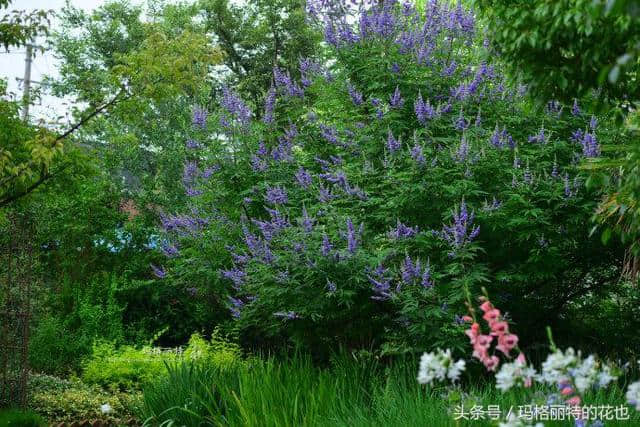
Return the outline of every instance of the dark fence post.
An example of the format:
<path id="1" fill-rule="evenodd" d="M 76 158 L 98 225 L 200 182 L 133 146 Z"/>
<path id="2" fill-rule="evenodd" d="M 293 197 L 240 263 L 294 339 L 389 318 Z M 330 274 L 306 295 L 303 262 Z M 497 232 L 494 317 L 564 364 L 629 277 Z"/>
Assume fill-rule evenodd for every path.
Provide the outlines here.
<path id="1" fill-rule="evenodd" d="M 0 370 L 0 407 L 16 407 L 25 408 L 27 404 L 29 366 L 28 361 L 29 335 L 31 311 L 31 292 L 33 264 L 34 260 L 30 236 L 24 224 L 20 224 L 15 217 L 9 216 L 8 224 L 2 231 L 4 236 L 0 242 L 0 321 L 1 325 L 0 332 Z"/>

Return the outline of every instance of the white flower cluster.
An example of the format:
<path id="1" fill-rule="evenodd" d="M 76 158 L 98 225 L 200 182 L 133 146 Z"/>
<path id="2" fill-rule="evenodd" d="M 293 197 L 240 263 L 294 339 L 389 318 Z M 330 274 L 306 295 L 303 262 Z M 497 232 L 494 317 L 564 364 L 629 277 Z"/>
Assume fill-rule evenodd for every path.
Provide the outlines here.
<path id="1" fill-rule="evenodd" d="M 439 349 L 435 352 L 429 353 L 424 353 L 421 357 L 417 381 L 421 384 L 430 384 L 436 381 L 443 381 L 448 379 L 454 382 L 458 380 L 461 374 L 465 369 L 465 361 L 461 359 L 455 362 L 453 360 L 450 349 L 444 350 Z"/>
<path id="2" fill-rule="evenodd" d="M 516 360 L 511 363 L 504 363 L 501 367 L 500 371 L 495 375 L 496 381 L 496 388 L 504 392 L 517 385 L 520 386 L 529 386 L 534 378 L 536 377 L 536 370 L 528 365 L 523 360 Z"/>
<path id="3" fill-rule="evenodd" d="M 629 405 L 633 406 L 638 411 L 640 411 L 640 380 L 629 385 L 626 394 L 626 398 Z"/>
<path id="4" fill-rule="evenodd" d="M 561 350 L 557 350 L 549 355 L 542 366 L 542 372 L 537 378 L 539 381 L 555 385 L 565 381 L 571 380 L 575 386 L 578 392 L 582 393 L 594 387 L 606 387 L 618 377 L 613 373 L 611 368 L 607 365 L 600 363 L 592 354 L 583 360 L 580 352 L 576 353 L 572 348 L 568 348 L 564 354 Z"/>
<path id="5" fill-rule="evenodd" d="M 558 349 L 553 353 L 549 354 L 542 366 L 542 373 L 538 376 L 538 380 L 546 383 L 555 385 L 567 379 L 567 371 L 570 367 L 574 366 L 577 360 L 575 352 L 572 348 L 568 348 L 565 353 Z"/>

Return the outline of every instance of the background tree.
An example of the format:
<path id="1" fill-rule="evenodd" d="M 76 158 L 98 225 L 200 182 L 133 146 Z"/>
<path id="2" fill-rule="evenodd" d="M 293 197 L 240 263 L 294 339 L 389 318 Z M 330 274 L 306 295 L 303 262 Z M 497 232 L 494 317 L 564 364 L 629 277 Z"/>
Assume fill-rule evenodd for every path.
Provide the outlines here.
<path id="1" fill-rule="evenodd" d="M 212 33 L 217 43 L 224 53 L 224 70 L 221 77 L 234 85 L 241 94 L 252 103 L 255 113 L 259 116 L 261 112 L 258 106 L 273 79 L 273 68 L 277 66 L 290 71 L 294 78 L 299 78 L 298 63 L 300 59 L 313 56 L 319 51 L 319 34 L 308 25 L 304 1 L 296 0 L 256 0 L 240 6 L 234 4 L 228 0 L 201 0 L 198 5 L 205 17 L 205 26 L 207 31 Z"/>
<path id="2" fill-rule="evenodd" d="M 638 49 L 640 45 L 640 10 L 638 0 L 623 0 L 601 1 L 583 0 L 535 1 L 481 0 L 476 3 L 486 20 L 491 39 L 501 56 L 512 66 L 511 70 L 525 79 L 536 95 L 550 99 L 554 97 L 570 101 L 588 94 L 595 89 L 601 90 L 601 95 L 615 104 L 627 99 L 638 99 L 640 91 L 636 82 L 638 71 Z"/>

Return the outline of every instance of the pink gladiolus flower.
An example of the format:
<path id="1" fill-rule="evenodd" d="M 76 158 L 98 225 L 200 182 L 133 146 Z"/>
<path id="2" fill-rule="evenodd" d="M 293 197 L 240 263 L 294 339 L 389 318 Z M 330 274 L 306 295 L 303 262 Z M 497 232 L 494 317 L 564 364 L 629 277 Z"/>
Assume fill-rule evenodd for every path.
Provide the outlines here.
<path id="1" fill-rule="evenodd" d="M 567 396 L 572 394 L 573 393 L 573 389 L 570 387 L 566 387 L 561 390 L 561 394 Z"/>
<path id="2" fill-rule="evenodd" d="M 472 356 L 481 361 L 485 360 L 488 356 L 488 351 L 485 349 L 480 347 L 474 346 L 474 350 Z"/>
<path id="3" fill-rule="evenodd" d="M 488 349 L 490 345 L 493 340 L 493 337 L 489 335 L 480 335 L 477 337 L 476 346 L 477 346 L 481 348 Z"/>
<path id="4" fill-rule="evenodd" d="M 504 353 L 505 355 L 509 356 L 510 351 L 517 345 L 519 339 L 517 335 L 511 334 L 506 334 L 498 337 L 498 344 L 496 347 L 496 349 Z"/>
<path id="5" fill-rule="evenodd" d="M 567 400 L 567 404 L 571 406 L 576 406 L 580 404 L 581 402 L 581 400 L 579 396 L 575 396 Z"/>
<path id="6" fill-rule="evenodd" d="M 495 322 L 497 322 L 500 318 L 500 311 L 497 309 L 493 309 L 486 312 L 482 318 L 486 320 L 490 326 Z"/>
<path id="7" fill-rule="evenodd" d="M 479 334 L 480 328 L 479 324 L 477 323 L 473 323 L 470 328 L 470 329 L 465 330 L 465 334 L 470 338 L 471 345 L 475 344 L 477 338 Z"/>
<path id="8" fill-rule="evenodd" d="M 498 336 L 500 336 L 508 333 L 509 332 L 507 323 L 503 321 L 497 321 L 499 322 L 494 322 L 490 325 L 491 329 L 492 330 L 491 335 Z"/>
<path id="9" fill-rule="evenodd" d="M 487 301 L 480 305 L 480 309 L 484 312 L 486 313 L 494 308 L 490 301 Z"/>
<path id="10" fill-rule="evenodd" d="M 473 320 L 472 316 L 466 315 L 462 317 L 462 320 L 466 322 L 472 322 Z"/>
<path id="11" fill-rule="evenodd" d="M 492 356 L 484 359 L 483 362 L 488 371 L 495 371 L 499 364 L 499 358 L 496 356 Z"/>
<path id="12" fill-rule="evenodd" d="M 516 360 L 520 363 L 524 364 L 526 361 L 525 355 L 521 352 L 520 352 Z"/>

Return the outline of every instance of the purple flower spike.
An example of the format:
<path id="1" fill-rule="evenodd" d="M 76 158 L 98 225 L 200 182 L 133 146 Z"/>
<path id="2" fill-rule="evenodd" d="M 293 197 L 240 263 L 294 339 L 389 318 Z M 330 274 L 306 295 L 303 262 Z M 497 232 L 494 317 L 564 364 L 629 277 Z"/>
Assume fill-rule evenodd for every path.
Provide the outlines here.
<path id="1" fill-rule="evenodd" d="M 268 203 L 276 205 L 281 204 L 286 204 L 288 201 L 288 197 L 285 189 L 278 187 L 269 187 L 266 192 L 265 199 Z"/>
<path id="2" fill-rule="evenodd" d="M 198 106 L 194 108 L 193 113 L 193 118 L 192 122 L 194 127 L 199 127 L 197 128 L 205 129 L 207 124 L 208 113 L 205 108 L 199 107 Z"/>
<path id="3" fill-rule="evenodd" d="M 312 182 L 312 178 L 308 171 L 307 171 L 302 167 L 300 167 L 296 173 L 295 176 L 297 182 L 301 187 L 308 190 Z"/>
<path id="4" fill-rule="evenodd" d="M 348 87 L 348 91 L 352 101 L 354 105 L 359 106 L 363 104 L 363 97 L 362 93 L 357 91 L 355 87 L 349 83 Z"/>
<path id="5" fill-rule="evenodd" d="M 155 277 L 159 279 L 163 279 L 165 278 L 167 274 L 165 270 L 161 267 L 158 267 L 152 264 L 151 263 L 151 268 Z"/>
<path id="6" fill-rule="evenodd" d="M 470 243 L 478 236 L 481 227 L 473 225 L 475 214 L 472 212 L 468 214 L 465 202 L 463 198 L 459 210 L 454 210 L 452 214 L 453 223 L 449 225 L 444 225 L 440 235 L 451 247 L 453 255 Z"/>
<path id="7" fill-rule="evenodd" d="M 394 136 L 391 130 L 389 130 L 388 133 L 387 143 L 386 145 L 388 150 L 390 154 L 394 154 L 400 150 L 402 146 L 400 141 L 394 137 Z"/>
<path id="8" fill-rule="evenodd" d="M 404 104 L 404 100 L 401 95 L 401 93 L 398 86 L 396 86 L 394 93 L 391 95 L 390 100 L 390 106 L 393 108 L 402 108 Z"/>

